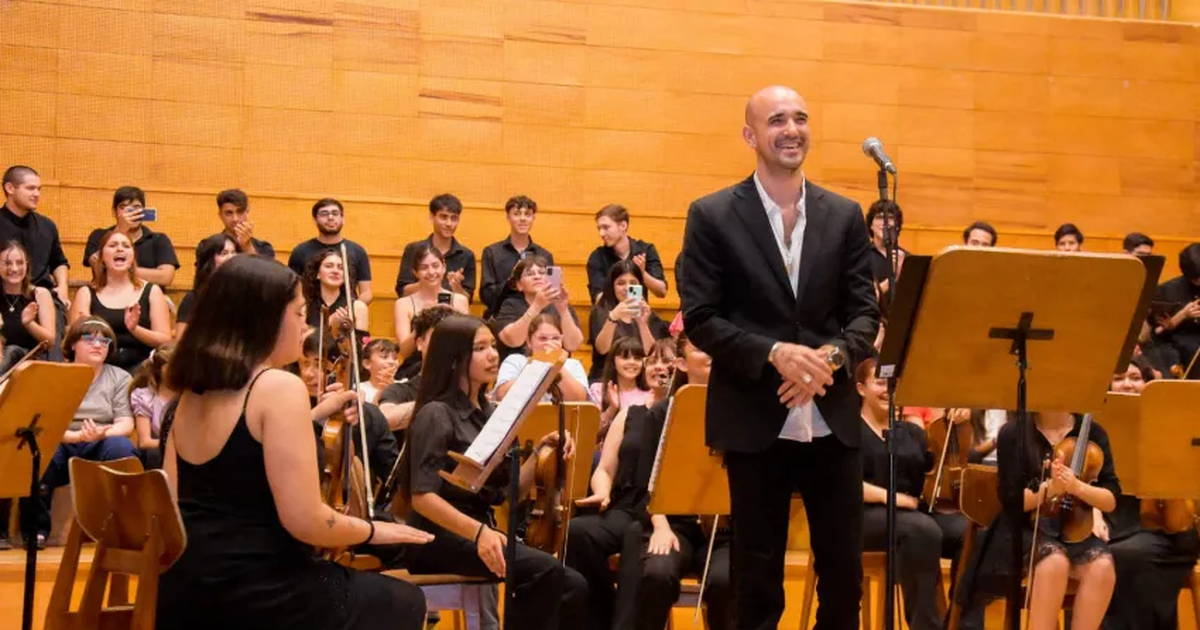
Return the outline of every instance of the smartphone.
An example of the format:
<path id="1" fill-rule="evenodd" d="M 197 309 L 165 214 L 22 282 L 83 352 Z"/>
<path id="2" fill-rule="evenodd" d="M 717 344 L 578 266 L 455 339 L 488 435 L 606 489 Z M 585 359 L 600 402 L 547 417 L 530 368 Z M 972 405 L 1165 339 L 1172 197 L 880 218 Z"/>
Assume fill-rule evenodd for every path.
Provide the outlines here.
<path id="1" fill-rule="evenodd" d="M 157 208 L 146 208 L 142 210 L 142 215 L 141 222 L 151 222 L 156 221 L 157 217 Z"/>
<path id="2" fill-rule="evenodd" d="M 452 294 L 448 292 L 442 292 L 438 294 L 437 303 L 443 305 L 452 305 Z"/>
<path id="3" fill-rule="evenodd" d="M 627 299 L 632 298 L 640 301 L 644 301 L 644 291 L 643 286 L 634 284 L 635 285 L 629 285 L 627 289 Z"/>
<path id="4" fill-rule="evenodd" d="M 562 268 L 557 266 L 552 266 L 547 269 L 547 282 L 549 286 L 555 289 L 561 289 L 563 272 Z"/>

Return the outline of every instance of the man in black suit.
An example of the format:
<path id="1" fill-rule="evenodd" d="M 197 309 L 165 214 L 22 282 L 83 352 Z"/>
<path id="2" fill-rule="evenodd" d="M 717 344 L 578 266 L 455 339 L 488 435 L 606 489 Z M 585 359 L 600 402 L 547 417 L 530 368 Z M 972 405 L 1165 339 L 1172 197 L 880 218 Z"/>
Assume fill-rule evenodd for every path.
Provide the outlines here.
<path id="1" fill-rule="evenodd" d="M 686 329 L 692 341 L 714 358 L 707 400 L 707 444 L 723 452 L 730 486 L 734 527 L 733 564 L 738 630 L 775 629 L 784 610 L 784 566 L 791 495 L 799 490 L 807 511 L 814 559 L 819 575 L 817 629 L 856 628 L 861 592 L 862 504 L 859 401 L 851 375 L 855 366 L 870 354 L 880 319 L 871 281 L 869 236 L 859 204 L 805 181 L 801 168 L 810 143 L 806 102 L 792 89 L 772 86 L 757 93 L 747 104 L 743 139 L 757 154 L 756 173 L 745 181 L 695 201 L 689 209 L 683 252 L 682 302 Z M 826 360 L 835 347 L 845 356 L 846 366 L 835 373 Z"/>

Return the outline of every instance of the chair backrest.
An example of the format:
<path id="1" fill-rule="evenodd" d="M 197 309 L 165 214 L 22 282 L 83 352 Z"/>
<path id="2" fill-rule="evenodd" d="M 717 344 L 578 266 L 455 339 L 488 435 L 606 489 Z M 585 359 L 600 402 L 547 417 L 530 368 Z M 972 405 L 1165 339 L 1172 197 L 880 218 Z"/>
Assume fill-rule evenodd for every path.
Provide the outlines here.
<path id="1" fill-rule="evenodd" d="M 960 498 L 960 509 L 964 516 L 977 526 L 988 527 L 1001 512 L 1001 507 L 998 484 L 998 474 L 996 467 L 972 464 L 962 471 Z"/>
<path id="2" fill-rule="evenodd" d="M 141 471 L 141 464 L 133 458 L 111 462 L 94 462 L 75 457 L 70 460 L 71 489 L 78 525 L 88 536 L 113 548 L 138 551 L 142 550 L 149 537 L 152 525 L 157 522 L 162 543 L 159 564 L 164 570 L 172 565 L 182 553 L 186 545 L 186 535 L 178 508 L 170 491 L 166 474 L 162 470 Z"/>

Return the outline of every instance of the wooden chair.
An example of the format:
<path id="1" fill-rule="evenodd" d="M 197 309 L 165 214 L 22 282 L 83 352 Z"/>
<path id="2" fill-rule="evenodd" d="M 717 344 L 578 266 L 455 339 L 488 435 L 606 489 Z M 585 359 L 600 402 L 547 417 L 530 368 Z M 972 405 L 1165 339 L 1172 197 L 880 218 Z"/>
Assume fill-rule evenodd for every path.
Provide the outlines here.
<path id="1" fill-rule="evenodd" d="M 1185 582 L 1184 589 L 1189 590 L 1191 594 L 1192 598 L 1194 618 L 1194 622 L 1197 627 L 1200 627 L 1200 582 L 1194 569 Z"/>
<path id="2" fill-rule="evenodd" d="M 1002 511 L 998 490 L 998 473 L 995 467 L 971 464 L 962 473 L 960 488 L 960 510 L 968 522 L 958 563 L 958 574 L 952 577 L 954 584 L 961 584 L 961 577 L 966 568 L 977 541 L 979 530 L 988 527 Z M 948 630 L 957 630 L 961 622 L 962 610 L 955 597 L 950 603 L 951 612 Z"/>
<path id="3" fill-rule="evenodd" d="M 492 583 L 489 579 L 449 574 L 412 574 L 402 569 L 382 572 L 384 575 L 405 581 L 420 587 L 425 596 L 428 610 L 455 611 L 461 616 L 465 630 L 480 630 L 481 626 L 480 605 L 482 590 L 491 587 Z"/>
<path id="4" fill-rule="evenodd" d="M 143 472 L 136 457 L 108 462 L 94 462 L 72 457 L 69 463 L 72 481 L 71 492 L 76 513 L 48 606 L 45 626 L 47 630 L 116 629 L 149 630 L 154 629 L 159 575 L 178 559 L 187 544 L 181 517 L 169 489 L 166 474 L 159 470 Z M 96 540 L 97 544 L 78 612 L 69 611 L 84 535 Z M 129 575 L 137 576 L 137 598 L 132 603 L 129 597 Z M 103 603 L 106 587 L 108 591 L 107 604 Z"/>

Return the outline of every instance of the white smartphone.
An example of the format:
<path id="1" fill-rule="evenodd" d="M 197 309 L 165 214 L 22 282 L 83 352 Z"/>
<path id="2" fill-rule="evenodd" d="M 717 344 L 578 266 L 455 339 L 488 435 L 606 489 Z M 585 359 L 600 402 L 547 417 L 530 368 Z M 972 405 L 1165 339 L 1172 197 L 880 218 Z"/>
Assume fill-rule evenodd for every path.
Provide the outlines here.
<path id="1" fill-rule="evenodd" d="M 563 271 L 562 267 L 555 266 L 547 267 L 547 282 L 549 286 L 555 289 L 562 289 Z"/>
<path id="2" fill-rule="evenodd" d="M 640 301 L 644 301 L 644 290 L 642 285 L 633 284 L 635 285 L 629 285 L 627 289 L 627 299 L 632 298 Z"/>

